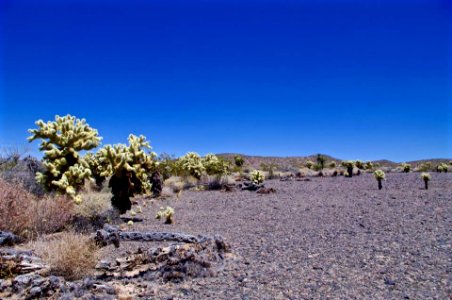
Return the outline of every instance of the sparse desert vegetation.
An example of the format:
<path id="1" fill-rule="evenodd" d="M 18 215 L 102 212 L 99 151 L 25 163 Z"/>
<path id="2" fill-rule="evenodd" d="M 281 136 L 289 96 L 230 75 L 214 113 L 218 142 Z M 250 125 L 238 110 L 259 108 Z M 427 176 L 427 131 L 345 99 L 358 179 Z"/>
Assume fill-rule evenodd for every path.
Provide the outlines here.
<path id="1" fill-rule="evenodd" d="M 91 297 L 141 298 L 222 299 L 245 298 L 252 299 L 365 298 L 371 295 L 379 299 L 446 299 L 451 292 L 447 282 L 450 265 L 451 178 L 446 160 L 403 164 L 354 160 L 343 160 L 339 166 L 336 159 L 322 154 L 301 158 L 273 158 L 209 154 L 202 156 L 192 151 L 178 158 L 154 153 L 145 136 L 128 135 L 128 144 L 106 145 L 98 149 L 101 138 L 96 129 L 89 127 L 85 120 L 68 115 L 48 122 L 38 121 L 30 140 L 41 139 L 42 162 L 18 155 L 0 158 L 0 298 Z M 28 181 L 35 176 L 41 190 Z M 418 186 L 421 179 L 425 188 Z M 431 174 L 425 170 L 438 170 Z"/>

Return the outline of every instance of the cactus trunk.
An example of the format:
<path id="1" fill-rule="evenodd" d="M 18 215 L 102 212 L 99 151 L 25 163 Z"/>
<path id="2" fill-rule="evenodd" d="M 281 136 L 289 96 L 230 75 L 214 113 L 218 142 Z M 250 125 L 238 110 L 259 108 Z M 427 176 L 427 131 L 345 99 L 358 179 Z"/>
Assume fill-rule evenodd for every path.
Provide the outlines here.
<path id="1" fill-rule="evenodd" d="M 382 181 L 380 178 L 378 181 L 378 189 L 381 190 L 382 188 Z"/>
<path id="2" fill-rule="evenodd" d="M 425 188 L 427 191 L 428 189 L 428 180 L 424 180 Z"/>
<path id="3" fill-rule="evenodd" d="M 352 177 L 353 175 L 353 167 L 347 167 L 347 171 L 348 175 L 347 177 Z"/>

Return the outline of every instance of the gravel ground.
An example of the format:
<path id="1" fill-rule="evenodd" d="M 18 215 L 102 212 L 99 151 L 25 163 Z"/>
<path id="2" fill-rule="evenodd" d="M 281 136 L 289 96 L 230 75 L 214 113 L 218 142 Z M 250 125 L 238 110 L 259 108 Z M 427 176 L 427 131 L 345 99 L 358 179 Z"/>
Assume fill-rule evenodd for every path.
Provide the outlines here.
<path id="1" fill-rule="evenodd" d="M 135 224 L 132 229 L 143 231 L 172 231 L 208 235 L 220 234 L 231 244 L 233 255 L 226 261 L 225 266 L 215 277 L 190 279 L 181 283 L 149 282 L 141 278 L 119 282 L 126 289 L 134 291 L 134 298 L 175 299 L 452 299 L 451 271 L 452 185 L 452 174 L 432 174 L 429 191 L 424 189 L 419 173 L 399 174 L 391 173 L 386 175 L 383 190 L 377 190 L 377 183 L 372 174 L 364 174 L 357 177 L 313 178 L 309 181 L 280 182 L 275 180 L 267 181 L 265 186 L 276 188 L 276 194 L 263 195 L 247 191 L 224 192 L 218 191 L 183 191 L 179 198 L 173 197 L 166 200 L 154 200 L 143 209 L 144 222 Z M 159 207 L 167 205 L 175 208 L 175 225 L 164 225 L 153 217 Z M 103 250 L 106 257 L 120 255 L 142 245 L 124 242 L 119 250 L 110 246 Z"/>

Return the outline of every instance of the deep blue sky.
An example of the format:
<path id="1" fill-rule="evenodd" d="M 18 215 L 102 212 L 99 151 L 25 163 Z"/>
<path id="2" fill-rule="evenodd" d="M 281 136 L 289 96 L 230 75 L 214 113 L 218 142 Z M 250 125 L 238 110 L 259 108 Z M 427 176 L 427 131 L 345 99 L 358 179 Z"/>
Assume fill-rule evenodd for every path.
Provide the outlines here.
<path id="1" fill-rule="evenodd" d="M 387 1 L 330 0 L 314 1 L 194 1 L 30 0 L 0 0 L 0 143 L 3 147 L 26 145 L 27 129 L 33 127 L 36 119 L 52 120 L 55 115 L 72 114 L 86 119 L 90 125 L 98 129 L 105 143 L 125 142 L 129 133 L 146 134 L 155 151 L 181 155 L 188 151 L 204 153 L 235 152 L 250 154 L 286 156 L 307 155 L 320 152 L 346 159 L 390 159 L 398 161 L 437 157 L 452 158 L 451 93 L 452 10 L 447 0 Z M 38 141 L 29 146 L 36 155 Z"/>

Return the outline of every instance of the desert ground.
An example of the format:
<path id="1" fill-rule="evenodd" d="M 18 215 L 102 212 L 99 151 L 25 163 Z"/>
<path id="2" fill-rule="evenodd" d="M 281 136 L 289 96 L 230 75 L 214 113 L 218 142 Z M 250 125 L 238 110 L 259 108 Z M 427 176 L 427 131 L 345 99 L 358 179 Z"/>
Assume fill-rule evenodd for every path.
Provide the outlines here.
<path id="1" fill-rule="evenodd" d="M 363 174 L 352 178 L 338 177 L 314 177 L 298 181 L 267 180 L 264 184 L 277 190 L 272 194 L 259 194 L 238 189 L 232 192 L 216 191 L 184 191 L 179 195 L 160 200 L 134 199 L 140 204 L 148 203 L 143 209 L 143 222 L 134 224 L 134 230 L 145 231 L 171 231 L 207 235 L 221 235 L 230 245 L 230 253 L 214 276 L 187 279 L 182 282 L 165 282 L 161 279 L 152 281 L 142 277 L 120 280 L 124 296 L 139 299 L 450 299 L 452 295 L 451 284 L 452 173 L 433 173 L 429 189 L 425 190 L 418 173 L 388 173 L 382 190 L 378 190 L 377 183 L 372 174 Z M 110 245 L 102 250 L 102 257 L 106 260 L 132 252 L 138 247 L 146 247 L 145 243 L 125 242 L 117 249 Z M 155 211 L 168 204 L 175 209 L 175 224 L 165 225 L 154 219 Z"/>

